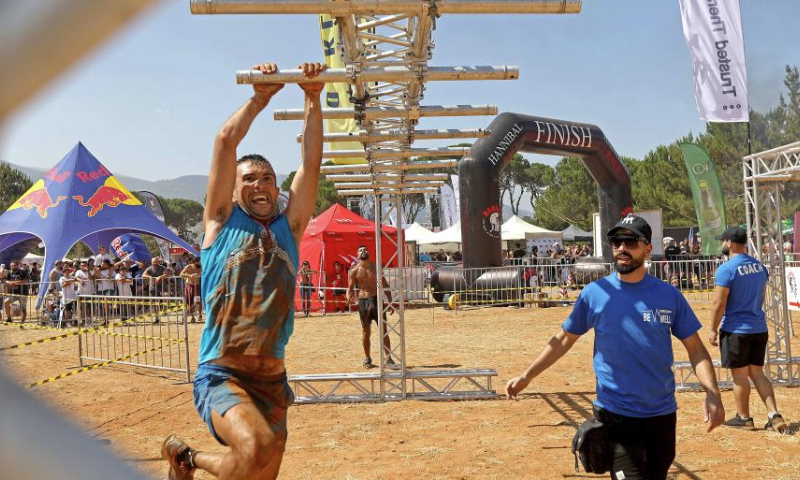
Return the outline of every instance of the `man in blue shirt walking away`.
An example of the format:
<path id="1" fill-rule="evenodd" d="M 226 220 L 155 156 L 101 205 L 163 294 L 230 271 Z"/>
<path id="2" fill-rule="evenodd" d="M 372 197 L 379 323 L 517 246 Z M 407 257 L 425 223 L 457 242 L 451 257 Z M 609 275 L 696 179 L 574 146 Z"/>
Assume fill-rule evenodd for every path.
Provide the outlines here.
<path id="1" fill-rule="evenodd" d="M 216 136 L 207 190 L 203 221 L 202 269 L 201 290 L 206 321 L 201 337 L 199 365 L 194 378 L 194 404 L 213 437 L 231 449 L 224 452 L 195 451 L 175 435 L 169 435 L 162 445 L 162 455 L 169 463 L 169 480 L 192 480 L 196 469 L 201 469 L 223 480 L 271 480 L 277 478 L 287 440 L 287 410 L 295 398 L 288 384 L 284 360 L 285 347 L 293 331 L 295 290 L 298 265 L 298 246 L 315 207 L 322 154 L 322 109 L 319 96 L 325 84 L 311 81 L 300 85 L 305 94 L 305 122 L 303 131 L 302 162 L 291 184 L 289 202 L 283 213 L 279 208 L 276 175 L 271 163 L 261 155 L 245 155 L 237 160 L 237 148 L 257 116 L 284 85 L 272 83 L 254 85 L 254 95 L 228 119 Z M 313 79 L 326 68 L 318 63 L 305 63 L 300 67 L 308 80 Z M 267 76 L 279 71 L 273 62 L 253 67 Z"/>
<path id="2" fill-rule="evenodd" d="M 678 338 L 686 349 L 698 379 L 706 392 L 703 414 L 709 432 L 722 423 L 724 414 L 711 359 L 699 335 L 700 323 L 681 293 L 669 284 L 647 274 L 644 264 L 652 249 L 651 243 L 652 229 L 642 217 L 629 214 L 608 231 L 607 236 L 612 249 L 616 273 L 589 284 L 582 290 L 569 317 L 537 358 L 523 374 L 509 381 L 506 387 L 506 395 L 512 400 L 535 378 L 568 352 L 581 335 L 593 328 L 595 332 L 593 365 L 597 381 L 597 396 L 593 408 L 594 417 L 608 427 L 611 479 L 632 479 L 664 480 L 675 456 L 677 407 L 672 366 L 674 361 L 671 336 Z"/>
<path id="3" fill-rule="evenodd" d="M 754 422 L 749 412 L 750 379 L 769 412 L 765 428 L 783 432 L 788 425 L 778 412 L 772 385 L 763 370 L 768 339 L 767 323 L 762 308 L 768 276 L 765 266 L 759 261 L 746 253 L 747 232 L 739 227 L 730 227 L 715 239 L 722 240 L 722 253 L 730 259 L 718 268 L 715 275 L 715 294 L 712 310 L 712 319 L 709 340 L 713 346 L 720 345 L 722 366 L 731 370 L 734 383 L 734 396 L 737 413 L 724 424 L 733 427 L 754 427 Z"/>

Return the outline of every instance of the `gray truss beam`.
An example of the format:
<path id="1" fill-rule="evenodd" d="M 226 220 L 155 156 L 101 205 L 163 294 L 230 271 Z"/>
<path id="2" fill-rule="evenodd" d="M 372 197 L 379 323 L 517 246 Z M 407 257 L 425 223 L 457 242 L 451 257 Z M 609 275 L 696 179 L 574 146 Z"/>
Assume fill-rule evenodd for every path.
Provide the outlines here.
<path id="1" fill-rule="evenodd" d="M 312 80 L 303 76 L 302 70 L 296 69 L 290 69 L 280 70 L 273 74 L 264 74 L 257 70 L 244 70 L 236 72 L 236 80 L 238 84 L 265 84 L 269 83 L 298 84 L 317 82 L 332 83 L 381 82 L 397 83 L 416 80 L 429 81 L 464 81 L 487 80 L 516 80 L 519 76 L 518 66 L 493 66 L 415 67 L 400 65 L 401 66 L 371 67 L 365 67 L 359 70 L 343 68 L 326 70 Z"/>
<path id="2" fill-rule="evenodd" d="M 369 120 L 399 118 L 397 119 L 414 120 L 425 117 L 444 117 L 490 115 L 496 115 L 498 111 L 497 105 L 451 105 L 447 106 L 437 105 L 435 106 L 422 106 L 410 109 L 398 106 L 394 107 L 367 107 L 360 111 L 355 108 L 322 109 L 322 115 L 324 119 L 346 119 L 357 118 Z M 304 120 L 304 109 L 275 110 L 274 115 L 274 120 Z"/>
<path id="3" fill-rule="evenodd" d="M 192 14 L 329 14 L 335 17 L 354 15 L 421 14 L 424 8 L 434 2 L 418 0 L 355 0 L 343 1 L 309 0 L 189 0 Z M 439 14 L 499 14 L 503 13 L 546 14 L 572 14 L 581 12 L 581 0 L 439 0 L 434 3 Z"/>
<path id="4" fill-rule="evenodd" d="M 341 142 L 349 142 L 356 141 L 364 143 L 395 141 L 408 141 L 409 144 L 416 140 L 454 139 L 467 138 L 480 138 L 488 135 L 490 131 L 482 129 L 436 129 L 432 130 L 413 130 L 408 133 L 397 131 L 378 132 L 371 135 L 365 131 L 349 133 L 329 134 L 324 134 L 323 141 L 328 143 Z M 297 135 L 298 144 L 302 142 L 302 135 Z"/>

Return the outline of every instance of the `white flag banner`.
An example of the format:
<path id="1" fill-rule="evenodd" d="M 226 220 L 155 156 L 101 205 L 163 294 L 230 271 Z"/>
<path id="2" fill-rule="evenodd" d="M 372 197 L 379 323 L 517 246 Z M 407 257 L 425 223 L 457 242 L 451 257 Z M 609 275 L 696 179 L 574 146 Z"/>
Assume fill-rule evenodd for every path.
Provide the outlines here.
<path id="1" fill-rule="evenodd" d="M 747 76 L 739 0 L 679 0 L 684 34 L 693 60 L 695 80 L 695 95 L 700 117 L 704 120 L 712 122 L 749 122 L 749 109 L 747 87 Z"/>
<path id="2" fill-rule="evenodd" d="M 389 225 L 393 226 L 393 227 L 402 229 L 404 226 L 398 224 L 397 208 L 394 207 L 393 204 L 386 204 L 382 203 L 382 215 L 385 220 L 388 216 Z"/>
<path id="3" fill-rule="evenodd" d="M 451 175 L 451 179 L 452 187 L 454 192 L 455 208 L 455 213 L 456 221 L 460 220 L 460 191 L 459 184 L 458 175 Z"/>
<path id="4" fill-rule="evenodd" d="M 442 215 L 441 220 L 441 225 L 442 229 L 448 228 L 458 222 L 456 214 L 456 205 L 455 196 L 453 188 L 445 184 L 440 187 L 441 197 L 441 211 Z"/>
<path id="5" fill-rule="evenodd" d="M 787 302 L 789 310 L 800 311 L 800 267 L 791 267 L 785 269 L 786 273 L 787 290 L 786 292 Z"/>

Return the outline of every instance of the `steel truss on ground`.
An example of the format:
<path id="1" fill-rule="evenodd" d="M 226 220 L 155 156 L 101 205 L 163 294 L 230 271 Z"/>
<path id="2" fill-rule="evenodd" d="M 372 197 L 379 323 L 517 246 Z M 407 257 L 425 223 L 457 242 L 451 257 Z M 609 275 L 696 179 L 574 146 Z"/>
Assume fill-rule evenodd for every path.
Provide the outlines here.
<path id="1" fill-rule="evenodd" d="M 782 252 L 782 231 L 781 226 L 783 191 L 787 182 L 800 181 L 800 141 L 784 146 L 743 157 L 743 175 L 749 251 L 765 265 L 769 273 L 769 279 L 766 288 L 764 308 L 770 335 L 766 356 L 765 370 L 773 382 L 782 385 L 800 385 L 800 357 L 792 357 L 791 344 L 791 320 L 786 299 L 786 285 L 784 256 Z M 691 367 L 684 363 L 675 363 L 676 375 L 680 384 L 690 388 L 697 387 L 696 377 L 691 383 Z"/>
<path id="2" fill-rule="evenodd" d="M 327 82 L 345 82 L 350 88 L 352 108 L 324 108 L 322 118 L 355 119 L 360 130 L 351 134 L 326 134 L 324 142 L 359 141 L 365 150 L 324 151 L 323 158 L 365 157 L 364 164 L 323 167 L 323 171 L 334 184 L 341 196 L 375 196 L 377 286 L 380 297 L 384 295 L 382 265 L 395 262 L 404 267 L 402 229 L 398 233 L 396 241 L 382 233 L 391 216 L 402 220 L 402 194 L 436 194 L 447 177 L 446 173 L 428 173 L 432 170 L 454 167 L 467 148 L 411 148 L 415 140 L 478 138 L 489 133 L 480 129 L 421 130 L 416 128 L 420 118 L 439 116 L 495 115 L 498 111 L 495 105 L 421 105 L 426 81 L 511 80 L 519 78 L 517 68 L 505 66 L 428 67 L 434 48 L 432 34 L 438 17 L 446 13 L 476 14 L 501 13 L 558 14 L 580 12 L 581 0 L 191 0 L 191 11 L 196 14 L 328 14 L 334 17 L 340 33 L 338 54 L 343 58 L 345 68 L 326 71 L 320 77 Z M 406 364 L 404 326 L 404 291 L 400 288 L 391 293 L 397 312 L 379 323 L 379 339 L 389 338 L 396 369 L 388 369 L 386 355 L 379 340 L 380 368 L 379 373 L 357 373 L 298 375 L 290 377 L 299 403 L 377 401 L 408 399 L 458 399 L 495 397 L 490 378 L 497 375 L 493 369 L 469 370 L 408 371 Z M 278 82 L 297 83 L 305 81 L 297 70 L 281 70 L 277 74 L 266 76 L 254 71 L 237 71 L 238 83 Z M 302 120 L 303 109 L 274 111 L 275 120 Z M 391 259 L 380 259 L 381 243 L 388 240 L 397 247 Z M 421 156 L 444 158 L 422 162 L 413 160 Z M 404 285 L 404 273 L 400 267 L 397 285 Z"/>

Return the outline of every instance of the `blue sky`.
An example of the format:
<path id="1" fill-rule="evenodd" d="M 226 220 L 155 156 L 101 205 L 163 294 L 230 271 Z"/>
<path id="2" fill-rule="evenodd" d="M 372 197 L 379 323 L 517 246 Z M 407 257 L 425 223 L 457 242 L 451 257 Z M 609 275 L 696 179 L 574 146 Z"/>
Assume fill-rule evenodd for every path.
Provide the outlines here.
<path id="1" fill-rule="evenodd" d="M 81 140 L 112 172 L 153 180 L 208 172 L 214 135 L 226 118 L 250 96 L 250 87 L 235 85 L 235 71 L 265 60 L 275 61 L 282 67 L 294 67 L 304 60 L 322 58 L 316 16 L 192 16 L 187 1 L 166 0 L 156 5 L 75 66 L 8 119 L 0 132 L 0 159 L 27 166 L 50 167 Z M 497 104 L 501 110 L 597 124 L 621 155 L 641 158 L 658 144 L 669 143 L 685 133 L 705 130 L 695 106 L 691 59 L 682 34 L 677 0 L 585 0 L 581 14 L 557 16 L 531 15 L 450 15 L 437 20 L 433 66 L 474 65 L 519 65 L 521 79 L 513 81 L 430 83 L 423 104 Z M 800 18 L 800 3 L 796 0 L 741 0 L 746 46 L 751 107 L 761 111 L 774 107 L 782 90 L 785 64 L 800 65 L 800 52 L 793 23 Z M 287 86 L 255 122 L 239 153 L 259 152 L 271 159 L 280 174 L 297 169 L 300 151 L 295 139 L 302 122 L 274 122 L 272 110 L 302 107 L 302 93 L 296 86 Z M 490 117 L 470 117 L 458 119 L 422 119 L 419 128 L 476 128 L 488 126 Z M 415 146 L 439 146 L 443 142 L 417 142 Z M 558 159 L 538 156 L 536 160 L 553 161 Z"/>

